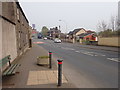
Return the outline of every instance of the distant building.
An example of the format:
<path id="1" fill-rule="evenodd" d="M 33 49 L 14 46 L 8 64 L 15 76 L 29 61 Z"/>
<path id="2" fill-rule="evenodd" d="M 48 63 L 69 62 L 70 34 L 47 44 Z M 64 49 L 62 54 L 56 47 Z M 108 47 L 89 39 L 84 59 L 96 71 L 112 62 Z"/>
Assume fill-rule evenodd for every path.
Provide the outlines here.
<path id="1" fill-rule="evenodd" d="M 83 28 L 77 28 L 79 29 L 74 29 L 73 34 L 74 35 L 76 36 L 83 33 L 86 33 L 86 30 Z"/>
<path id="2" fill-rule="evenodd" d="M 50 28 L 49 33 L 48 31 L 48 36 L 52 39 L 56 38 L 60 38 L 61 31 L 56 27 L 54 28 Z"/>
<path id="3" fill-rule="evenodd" d="M 38 38 L 38 33 L 39 33 L 36 29 L 32 29 L 32 38 Z"/>
<path id="4" fill-rule="evenodd" d="M 75 42 L 79 42 L 79 36 L 77 36 L 83 33 L 86 33 L 86 30 L 83 28 L 79 28 L 77 29 L 73 29 L 75 30 L 71 31 L 68 33 L 69 37 L 68 38 L 73 40 L 73 44 Z"/>
<path id="5" fill-rule="evenodd" d="M 83 29 L 85 28 L 77 28 L 79 29 L 74 29 L 74 30 L 69 32 L 68 34 L 69 38 L 67 39 L 72 40 L 73 43 L 77 42 L 82 43 L 83 39 L 86 40 L 93 41 L 97 41 L 96 38 L 97 37 L 94 31 L 88 30 Z"/>
<path id="6" fill-rule="evenodd" d="M 35 29 L 35 24 L 32 24 L 32 28 Z"/>

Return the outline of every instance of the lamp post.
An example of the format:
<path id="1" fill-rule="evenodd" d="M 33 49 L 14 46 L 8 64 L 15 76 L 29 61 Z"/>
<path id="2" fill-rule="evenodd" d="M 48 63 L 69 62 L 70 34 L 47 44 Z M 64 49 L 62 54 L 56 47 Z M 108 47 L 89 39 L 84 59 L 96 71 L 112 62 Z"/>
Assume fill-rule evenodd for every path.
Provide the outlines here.
<path id="1" fill-rule="evenodd" d="M 66 30 L 65 33 L 67 33 L 67 25 L 66 21 L 60 19 L 59 21 L 60 21 L 64 22 L 66 26 Z"/>
<path id="2" fill-rule="evenodd" d="M 58 20 L 64 22 L 66 26 L 66 30 L 65 33 L 67 33 L 67 24 L 65 20 L 60 20 L 62 19 Z M 66 35 L 65 37 L 65 42 L 66 40 Z"/>

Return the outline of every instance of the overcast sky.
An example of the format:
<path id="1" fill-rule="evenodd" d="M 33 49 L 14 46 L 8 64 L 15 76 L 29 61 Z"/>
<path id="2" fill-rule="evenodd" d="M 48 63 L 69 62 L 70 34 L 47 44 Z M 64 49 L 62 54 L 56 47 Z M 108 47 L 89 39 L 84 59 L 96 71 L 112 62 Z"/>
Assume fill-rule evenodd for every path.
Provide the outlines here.
<path id="1" fill-rule="evenodd" d="M 48 28 L 58 26 L 60 25 L 61 27 L 62 32 L 68 32 L 77 28 L 81 28 L 81 27 L 86 29 L 87 30 L 92 30 L 97 31 L 97 26 L 98 22 L 101 22 L 103 20 L 107 22 L 105 23 L 109 23 L 110 21 L 111 16 L 117 16 L 118 10 L 118 3 L 116 2 L 21 2 L 21 0 L 19 0 L 20 2 L 20 4 L 25 14 L 29 21 L 30 25 L 33 24 L 35 24 L 38 31 L 40 31 L 43 26 L 47 26 Z M 61 20 L 63 21 L 58 21 Z"/>

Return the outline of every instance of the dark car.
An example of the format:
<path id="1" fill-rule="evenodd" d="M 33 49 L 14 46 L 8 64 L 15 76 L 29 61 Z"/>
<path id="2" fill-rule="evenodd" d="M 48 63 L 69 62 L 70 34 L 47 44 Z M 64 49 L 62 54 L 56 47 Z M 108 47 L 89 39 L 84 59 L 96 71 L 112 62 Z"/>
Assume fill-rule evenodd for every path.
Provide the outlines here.
<path id="1" fill-rule="evenodd" d="M 42 35 L 40 34 L 38 34 L 38 39 L 42 39 Z"/>

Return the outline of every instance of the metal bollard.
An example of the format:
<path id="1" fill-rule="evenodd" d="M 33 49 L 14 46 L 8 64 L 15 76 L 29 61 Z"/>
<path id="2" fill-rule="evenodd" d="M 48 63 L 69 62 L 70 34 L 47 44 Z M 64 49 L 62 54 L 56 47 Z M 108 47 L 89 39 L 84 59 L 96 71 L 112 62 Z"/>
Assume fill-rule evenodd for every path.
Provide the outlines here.
<path id="1" fill-rule="evenodd" d="M 52 52 L 50 50 L 49 55 L 49 67 L 51 70 L 52 66 Z"/>
<path id="2" fill-rule="evenodd" d="M 62 61 L 64 60 L 57 60 L 58 62 L 58 86 L 61 86 L 62 82 Z"/>

